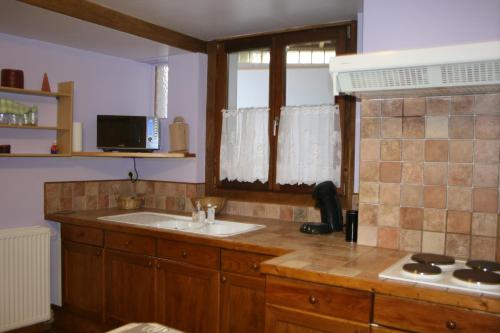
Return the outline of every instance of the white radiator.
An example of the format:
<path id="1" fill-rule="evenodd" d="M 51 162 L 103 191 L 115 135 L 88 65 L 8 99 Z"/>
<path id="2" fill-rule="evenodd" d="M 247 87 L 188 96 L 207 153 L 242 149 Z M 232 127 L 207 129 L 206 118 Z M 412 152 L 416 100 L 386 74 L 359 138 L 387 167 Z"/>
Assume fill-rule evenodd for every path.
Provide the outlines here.
<path id="1" fill-rule="evenodd" d="M 31 325 L 49 320 L 51 316 L 50 307 L 50 229 L 45 227 L 27 227 L 24 228 L 0 229 L 0 332 Z"/>

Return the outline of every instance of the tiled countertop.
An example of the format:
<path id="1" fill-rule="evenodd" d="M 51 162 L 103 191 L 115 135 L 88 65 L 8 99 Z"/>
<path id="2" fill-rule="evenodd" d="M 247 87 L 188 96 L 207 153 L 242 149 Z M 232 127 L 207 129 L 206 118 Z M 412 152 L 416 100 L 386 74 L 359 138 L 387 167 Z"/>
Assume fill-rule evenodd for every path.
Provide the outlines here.
<path id="1" fill-rule="evenodd" d="M 379 273 L 407 254 L 406 252 L 359 245 L 344 241 L 344 234 L 338 233 L 323 235 L 309 235 L 298 232 L 299 224 L 275 220 L 228 216 L 219 216 L 217 218 L 263 224 L 266 228 L 243 234 L 224 238 L 208 237 L 169 230 L 98 220 L 97 217 L 132 212 L 118 209 L 107 209 L 87 211 L 54 213 L 46 215 L 46 219 L 58 222 L 137 234 L 148 236 L 215 246 L 222 248 L 240 250 L 278 256 L 261 264 L 262 273 L 326 284 L 427 301 L 484 311 L 500 314 L 500 299 L 474 293 L 461 292 L 418 286 L 412 283 L 404 283 L 378 279 Z M 144 211 L 168 212 L 148 209 Z"/>

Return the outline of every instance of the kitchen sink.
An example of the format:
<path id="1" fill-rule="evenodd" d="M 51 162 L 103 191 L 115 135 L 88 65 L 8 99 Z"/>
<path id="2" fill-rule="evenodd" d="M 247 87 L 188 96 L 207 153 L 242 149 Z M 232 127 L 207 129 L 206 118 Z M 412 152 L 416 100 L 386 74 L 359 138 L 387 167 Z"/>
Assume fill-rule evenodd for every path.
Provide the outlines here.
<path id="1" fill-rule="evenodd" d="M 175 230 L 184 232 L 217 237 L 227 237 L 256 230 L 266 227 L 263 225 L 221 220 L 215 220 L 213 224 L 193 222 L 191 217 L 178 215 L 149 212 L 137 212 L 117 215 L 99 217 L 98 219 L 102 220 L 139 225 L 162 229 Z"/>

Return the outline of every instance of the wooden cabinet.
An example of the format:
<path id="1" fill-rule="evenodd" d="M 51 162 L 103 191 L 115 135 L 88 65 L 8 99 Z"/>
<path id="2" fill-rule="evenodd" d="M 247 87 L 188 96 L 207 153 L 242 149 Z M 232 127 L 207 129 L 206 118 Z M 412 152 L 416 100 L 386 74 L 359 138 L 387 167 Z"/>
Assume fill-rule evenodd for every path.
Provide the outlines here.
<path id="1" fill-rule="evenodd" d="M 432 303 L 397 297 L 381 295 L 376 295 L 374 306 L 374 322 L 380 325 L 415 332 L 447 332 L 451 331 L 458 332 L 498 332 L 500 329 L 500 316 L 448 306 L 434 304 Z"/>
<path id="2" fill-rule="evenodd" d="M 157 259 L 157 276 L 158 288 L 156 293 L 157 297 L 157 318 L 160 323 L 180 330 L 192 333 L 206 333 L 217 332 L 218 325 L 219 305 L 219 273 L 217 270 L 204 268 L 191 265 L 170 260 Z"/>
<path id="3" fill-rule="evenodd" d="M 130 322 L 150 322 L 155 321 L 156 298 L 155 277 L 154 258 L 147 256 L 120 252 L 107 249 L 105 263 L 105 273 L 106 281 L 104 290 L 106 295 L 105 310 L 105 323 L 111 327 Z"/>
<path id="4" fill-rule="evenodd" d="M 73 313 L 92 320 L 100 321 L 102 318 L 103 296 L 102 298 L 103 282 L 103 253 L 102 248 L 70 242 L 62 241 L 62 304 L 64 308 Z"/>
<path id="5" fill-rule="evenodd" d="M 368 292 L 324 285 L 268 276 L 266 288 L 266 333 L 284 332 L 369 332 L 369 327 L 372 304 L 372 294 Z"/>
<path id="6" fill-rule="evenodd" d="M 63 82 L 58 84 L 58 92 L 54 93 L 41 91 L 22 89 L 4 87 L 0 87 L 0 93 L 35 96 L 50 97 L 57 99 L 57 118 L 55 126 L 20 126 L 16 125 L 0 124 L 0 128 L 12 128 L 18 130 L 32 130 L 55 131 L 54 141 L 56 141 L 58 148 L 58 154 L 49 154 L 51 142 L 47 142 L 47 147 L 46 152 L 40 153 L 17 153 L 14 145 L 10 154 L 0 154 L 0 157 L 56 157 L 71 156 L 72 146 L 73 98 L 73 82 Z"/>
<path id="7" fill-rule="evenodd" d="M 266 307 L 266 323 L 265 332 L 270 333 L 370 333 L 369 325 L 345 320 L 338 318 L 322 315 L 312 313 L 269 304 Z"/>
<path id="8" fill-rule="evenodd" d="M 220 328 L 220 333 L 245 333 L 264 332 L 265 318 L 265 276 L 260 273 L 260 263 L 273 257 L 269 256 L 245 252 L 230 250 L 221 250 L 221 264 L 222 268 L 221 277 L 221 305 Z"/>

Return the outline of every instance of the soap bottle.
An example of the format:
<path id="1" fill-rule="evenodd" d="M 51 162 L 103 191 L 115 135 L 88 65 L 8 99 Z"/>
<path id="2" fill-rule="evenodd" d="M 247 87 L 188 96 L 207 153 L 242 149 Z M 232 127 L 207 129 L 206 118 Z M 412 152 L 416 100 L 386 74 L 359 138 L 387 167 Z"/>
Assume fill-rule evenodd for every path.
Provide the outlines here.
<path id="1" fill-rule="evenodd" d="M 207 209 L 207 220 L 208 224 L 214 224 L 215 222 L 215 206 L 213 206 L 210 204 L 208 204 Z"/>
<path id="2" fill-rule="evenodd" d="M 56 141 L 54 141 L 51 146 L 50 149 L 50 153 L 52 154 L 56 154 L 58 153 L 58 149 Z"/>

